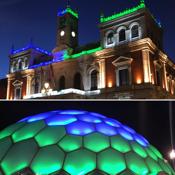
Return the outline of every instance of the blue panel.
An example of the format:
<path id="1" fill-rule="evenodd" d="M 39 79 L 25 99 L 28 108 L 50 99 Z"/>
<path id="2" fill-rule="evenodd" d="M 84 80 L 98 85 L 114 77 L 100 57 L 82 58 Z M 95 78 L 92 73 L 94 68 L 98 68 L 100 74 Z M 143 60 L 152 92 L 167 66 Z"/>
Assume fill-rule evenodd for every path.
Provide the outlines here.
<path id="1" fill-rule="evenodd" d="M 134 131 L 136 130 L 134 130 L 131 128 L 127 126 L 123 125 L 123 128 L 127 131 L 133 134 L 137 133 Z"/>
<path id="2" fill-rule="evenodd" d="M 96 127 L 97 131 L 106 135 L 111 136 L 118 134 L 117 129 L 116 128 L 106 124 L 107 123 L 98 123 L 100 124 L 96 124 Z"/>
<path id="3" fill-rule="evenodd" d="M 132 134 L 125 130 L 121 128 L 118 129 L 120 135 L 126 139 L 129 140 L 133 140 L 133 138 Z"/>
<path id="4" fill-rule="evenodd" d="M 94 132 L 95 130 L 95 128 L 93 124 L 80 121 L 77 121 L 73 123 L 66 126 L 66 128 L 68 132 L 68 133 L 76 135 L 83 135 L 81 136 Z"/>
<path id="5" fill-rule="evenodd" d="M 106 117 L 103 115 L 96 113 L 92 112 L 88 113 L 93 116 L 94 116 L 105 119 Z"/>
<path id="6" fill-rule="evenodd" d="M 142 136 L 138 134 L 136 134 L 135 133 L 134 138 L 140 145 L 147 147 L 149 144 L 149 142 Z"/>
<path id="7" fill-rule="evenodd" d="M 83 111 L 73 110 L 68 110 L 60 112 L 60 114 L 65 114 L 76 115 L 85 114 L 86 112 L 87 111 Z"/>
<path id="8" fill-rule="evenodd" d="M 93 115 L 87 114 L 83 114 L 85 115 L 79 115 L 77 116 L 79 120 L 86 121 L 84 122 L 97 123 L 101 123 L 102 121 L 102 119 Z"/>
<path id="9" fill-rule="evenodd" d="M 71 123 L 76 121 L 77 120 L 75 116 L 71 115 L 58 114 L 56 115 L 55 116 L 51 118 L 47 118 L 46 121 L 46 123 L 50 126 L 65 125 L 67 125 Z"/>
<path id="10" fill-rule="evenodd" d="M 54 112 L 49 112 L 47 113 L 43 113 L 29 117 L 28 116 L 27 122 L 32 122 L 42 120 L 53 116 L 54 114 Z"/>
<path id="11" fill-rule="evenodd" d="M 105 121 L 105 123 L 111 126 L 117 127 L 121 127 L 121 123 L 116 120 L 108 118 L 107 118 L 103 121 Z"/>

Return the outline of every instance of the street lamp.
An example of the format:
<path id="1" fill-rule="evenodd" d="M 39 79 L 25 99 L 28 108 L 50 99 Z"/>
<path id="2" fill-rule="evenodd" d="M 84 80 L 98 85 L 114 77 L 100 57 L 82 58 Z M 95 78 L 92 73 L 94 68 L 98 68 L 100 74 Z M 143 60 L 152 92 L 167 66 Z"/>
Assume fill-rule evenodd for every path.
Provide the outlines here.
<path id="1" fill-rule="evenodd" d="M 175 150 L 173 148 L 169 154 L 169 156 L 171 160 L 175 160 Z"/>
<path id="2" fill-rule="evenodd" d="M 51 94 L 53 90 L 50 88 L 50 85 L 47 81 L 45 84 L 44 82 L 44 87 L 41 91 L 42 94 L 46 94 L 47 95 Z"/>
<path id="3" fill-rule="evenodd" d="M 175 150 L 173 149 L 172 149 L 169 154 L 169 156 L 172 162 L 173 167 L 175 170 Z"/>

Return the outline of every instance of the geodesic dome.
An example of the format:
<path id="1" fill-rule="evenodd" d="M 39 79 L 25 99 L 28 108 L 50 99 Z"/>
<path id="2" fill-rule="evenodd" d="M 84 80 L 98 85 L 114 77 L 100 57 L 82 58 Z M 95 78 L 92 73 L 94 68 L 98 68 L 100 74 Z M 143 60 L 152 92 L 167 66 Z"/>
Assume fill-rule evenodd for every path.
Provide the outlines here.
<path id="1" fill-rule="evenodd" d="M 174 175 L 175 173 L 171 167 L 163 158 L 160 152 L 153 146 L 142 136 L 138 134 L 132 129 L 122 124 L 116 120 L 108 118 L 100 114 L 90 112 L 71 110 L 63 111 L 59 110 L 40 114 L 28 117 L 8 127 L 0 132 L 0 175 L 23 174 L 29 174 L 46 175 L 50 174 L 67 175 L 118 175 L 156 175 L 160 173 Z"/>

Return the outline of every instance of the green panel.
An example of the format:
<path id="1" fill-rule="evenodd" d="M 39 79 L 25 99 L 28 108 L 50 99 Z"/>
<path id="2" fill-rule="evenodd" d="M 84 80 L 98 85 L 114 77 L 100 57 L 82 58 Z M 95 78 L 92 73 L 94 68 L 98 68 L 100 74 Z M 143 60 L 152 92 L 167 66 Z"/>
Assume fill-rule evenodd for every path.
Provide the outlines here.
<path id="1" fill-rule="evenodd" d="M 14 124 L 6 128 L 0 132 L 0 139 L 4 138 L 13 134 L 13 132 L 14 132 L 18 129 L 25 125 L 25 123 L 18 123 Z"/>
<path id="2" fill-rule="evenodd" d="M 63 150 L 67 152 L 74 151 L 78 149 L 82 146 L 82 138 L 81 136 L 67 135 L 59 142 L 59 145 Z"/>
<path id="3" fill-rule="evenodd" d="M 30 139 L 22 142 L 17 143 L 10 149 L 8 153 L 3 160 L 1 164 L 2 168 L 4 171 L 6 175 L 10 175 L 27 167 L 28 167 L 34 155 L 37 151 L 38 148 L 36 142 L 34 140 Z"/>
<path id="4" fill-rule="evenodd" d="M 41 129 L 45 127 L 45 123 L 43 121 L 39 121 L 37 122 L 29 123 L 17 131 L 12 135 L 12 137 L 15 143 L 16 142 L 17 142 L 27 139 L 34 137 Z"/>
<path id="5" fill-rule="evenodd" d="M 119 175 L 136 175 L 134 174 L 130 171 L 127 170 L 122 173 Z"/>
<path id="6" fill-rule="evenodd" d="M 155 155 L 161 159 L 163 159 L 162 155 L 161 154 L 154 146 L 151 145 L 149 146 L 151 150 L 155 153 Z"/>
<path id="7" fill-rule="evenodd" d="M 175 171 L 173 169 L 168 162 L 167 165 L 169 168 L 172 174 L 173 175 L 175 175 Z"/>
<path id="8" fill-rule="evenodd" d="M 159 159 L 159 161 L 158 161 L 160 165 L 163 170 L 164 171 L 169 174 L 171 174 L 171 170 L 169 168 L 168 164 L 164 162 L 164 160 Z"/>
<path id="9" fill-rule="evenodd" d="M 80 150 L 75 151 L 67 154 L 67 156 L 64 165 L 64 170 L 66 171 L 72 175 L 84 175 L 89 172 L 90 172 L 96 168 L 96 158 L 95 154 L 90 151 L 84 149 L 80 149 Z"/>
<path id="10" fill-rule="evenodd" d="M 111 149 L 108 149 L 104 151 L 99 154 L 97 159 L 98 163 L 98 169 L 99 169 L 111 175 L 115 175 L 121 172 L 126 169 L 125 160 L 122 154 L 122 153 L 119 152 L 110 148 Z"/>
<path id="11" fill-rule="evenodd" d="M 40 150 L 35 157 L 31 165 L 31 169 L 33 170 L 35 174 L 43 174 L 43 175 L 52 173 L 61 169 L 63 164 L 64 158 L 64 152 L 55 145 L 53 145 L 51 146 L 45 147 L 41 149 Z"/>
<path id="12" fill-rule="evenodd" d="M 115 149 L 123 153 L 129 152 L 131 149 L 129 144 L 128 141 L 120 136 L 113 136 L 115 137 L 111 137 L 111 146 Z"/>
<path id="13" fill-rule="evenodd" d="M 95 152 L 98 152 L 103 150 L 109 147 L 110 145 L 109 141 L 109 137 L 99 133 L 92 133 L 94 134 L 90 134 L 84 137 L 84 147 L 85 147 Z"/>
<path id="14" fill-rule="evenodd" d="M 5 155 L 12 144 L 12 142 L 10 138 L 10 137 L 6 138 L 5 138 L 1 140 L 0 141 L 0 161 L 2 159 L 4 155 Z"/>
<path id="15" fill-rule="evenodd" d="M 135 153 L 133 152 L 129 152 L 131 153 L 127 153 L 126 156 L 127 167 L 132 171 L 138 175 L 147 175 L 149 171 L 144 161 L 144 159 L 139 156 Z"/>
<path id="16" fill-rule="evenodd" d="M 50 126 L 48 127 L 47 127 L 40 132 L 35 138 L 39 145 L 41 147 L 54 144 L 58 142 L 66 133 L 65 128 L 62 126 Z"/>
<path id="17" fill-rule="evenodd" d="M 163 170 L 161 168 L 156 161 L 149 157 L 147 158 L 146 158 L 145 162 L 146 162 L 150 170 L 151 174 L 152 175 L 156 175 Z"/>
<path id="18" fill-rule="evenodd" d="M 146 158 L 147 157 L 147 153 L 146 152 L 139 144 L 135 142 L 131 142 L 131 145 L 134 151 L 140 156 L 144 158 Z"/>
<path id="19" fill-rule="evenodd" d="M 157 161 L 158 159 L 158 158 L 150 148 L 145 148 L 145 149 L 150 157 Z"/>

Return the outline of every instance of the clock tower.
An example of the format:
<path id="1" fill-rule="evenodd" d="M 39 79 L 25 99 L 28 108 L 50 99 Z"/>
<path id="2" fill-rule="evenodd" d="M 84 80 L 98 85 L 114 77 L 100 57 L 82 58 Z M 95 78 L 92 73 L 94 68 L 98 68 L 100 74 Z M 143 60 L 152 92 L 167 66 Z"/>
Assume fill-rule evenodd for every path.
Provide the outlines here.
<path id="1" fill-rule="evenodd" d="M 71 9 L 69 5 L 68 5 L 66 9 L 62 11 L 58 12 L 58 21 L 57 32 L 56 47 L 53 52 L 55 52 L 70 48 L 73 49 L 77 47 L 78 45 L 78 17 L 79 17 L 77 12 Z"/>

